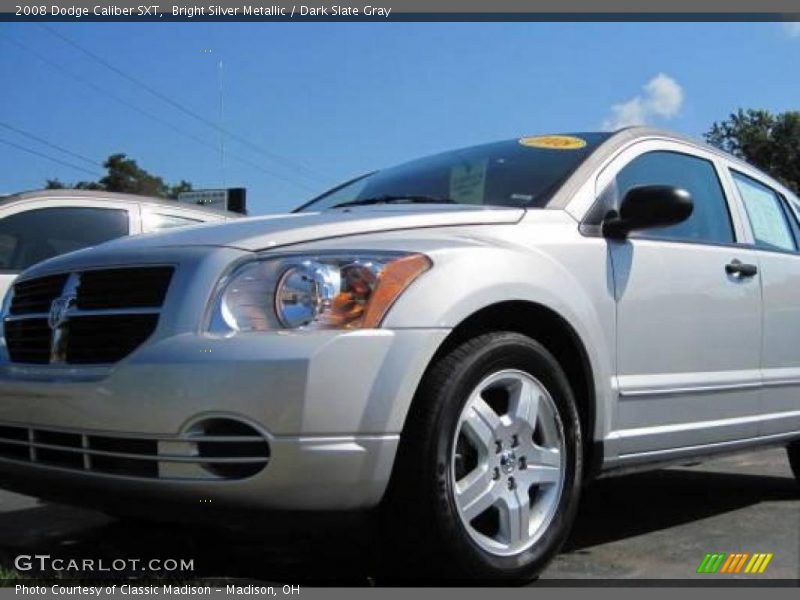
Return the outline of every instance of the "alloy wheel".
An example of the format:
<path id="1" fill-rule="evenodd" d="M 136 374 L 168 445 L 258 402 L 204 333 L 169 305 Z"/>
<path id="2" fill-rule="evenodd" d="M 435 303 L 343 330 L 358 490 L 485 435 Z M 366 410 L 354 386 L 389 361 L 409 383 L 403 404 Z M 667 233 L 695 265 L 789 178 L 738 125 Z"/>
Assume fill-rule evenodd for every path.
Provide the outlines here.
<path id="1" fill-rule="evenodd" d="M 515 555 L 531 547 L 545 532 L 557 510 L 564 485 L 566 464 L 564 428 L 555 403 L 542 383 L 527 373 L 517 370 L 504 370 L 492 374 L 481 381 L 471 393 L 460 416 L 455 432 L 451 463 L 452 489 L 460 518 L 473 541 L 489 553 L 500 556 Z"/>

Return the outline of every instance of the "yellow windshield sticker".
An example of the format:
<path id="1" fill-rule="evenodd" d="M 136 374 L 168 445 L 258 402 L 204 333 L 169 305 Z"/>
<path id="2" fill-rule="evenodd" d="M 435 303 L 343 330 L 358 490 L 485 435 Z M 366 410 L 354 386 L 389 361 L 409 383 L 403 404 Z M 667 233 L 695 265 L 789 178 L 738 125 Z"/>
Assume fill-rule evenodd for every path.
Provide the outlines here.
<path id="1" fill-rule="evenodd" d="M 539 136 L 523 137 L 519 139 L 519 143 L 524 146 L 538 148 L 569 150 L 579 149 L 586 146 L 585 140 L 574 136 L 558 135 L 546 135 L 544 136 Z"/>

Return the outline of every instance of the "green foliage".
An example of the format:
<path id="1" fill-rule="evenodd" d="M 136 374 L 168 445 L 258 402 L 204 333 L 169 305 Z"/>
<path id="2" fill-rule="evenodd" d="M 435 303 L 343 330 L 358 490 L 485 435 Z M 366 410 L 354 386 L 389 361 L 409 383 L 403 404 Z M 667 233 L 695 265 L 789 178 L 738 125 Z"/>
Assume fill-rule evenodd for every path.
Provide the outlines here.
<path id="1" fill-rule="evenodd" d="M 67 186 L 58 179 L 47 179 L 45 183 L 45 189 L 65 189 Z"/>
<path id="2" fill-rule="evenodd" d="M 67 188 L 93 190 L 98 190 L 168 198 L 177 198 L 178 193 L 192 190 L 192 184 L 184 179 L 174 185 L 167 184 L 162 178 L 152 174 L 138 166 L 135 160 L 128 158 L 125 154 L 120 153 L 109 156 L 103 165 L 108 173 L 97 181 L 82 181 L 72 185 L 67 185 L 57 179 L 48 179 L 45 183 L 46 189 L 63 189 Z"/>
<path id="3" fill-rule="evenodd" d="M 749 162 L 770 174 L 796 193 L 800 193 L 800 111 L 790 111 L 774 114 L 766 110 L 740 109 L 726 120 L 714 123 L 705 136 L 707 142 L 717 147 Z"/>
<path id="4" fill-rule="evenodd" d="M 177 198 L 178 194 L 182 192 L 192 191 L 193 187 L 191 183 L 187 181 L 182 179 L 176 184 L 171 187 L 168 194 L 168 197 L 173 198 Z"/>

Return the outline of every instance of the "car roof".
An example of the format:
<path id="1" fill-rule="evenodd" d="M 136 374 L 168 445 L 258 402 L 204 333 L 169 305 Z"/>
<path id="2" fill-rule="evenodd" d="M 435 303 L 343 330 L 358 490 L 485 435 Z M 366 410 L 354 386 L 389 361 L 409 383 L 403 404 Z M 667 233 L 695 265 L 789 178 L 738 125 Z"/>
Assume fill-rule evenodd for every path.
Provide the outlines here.
<path id="1" fill-rule="evenodd" d="M 548 207 L 553 208 L 565 208 L 579 188 L 592 173 L 623 148 L 634 142 L 654 139 L 677 142 L 712 153 L 722 159 L 734 165 L 739 165 L 744 168 L 757 171 L 776 189 L 780 191 L 785 195 L 794 196 L 793 192 L 780 182 L 759 168 L 724 151 L 692 137 L 666 130 L 642 126 L 634 126 L 621 129 L 614 132 L 593 151 L 586 159 L 570 176 L 554 195 Z"/>
<path id="2" fill-rule="evenodd" d="M 156 197 L 96 190 L 68 189 L 45 189 L 22 192 L 0 197 L 0 208 L 14 203 L 35 200 L 62 198 L 72 200 L 113 200 L 151 206 L 160 206 L 165 208 L 181 210 L 205 214 L 212 216 L 230 218 L 241 218 L 246 216 L 238 213 L 210 208 L 199 205 L 180 203 L 174 200 Z"/>

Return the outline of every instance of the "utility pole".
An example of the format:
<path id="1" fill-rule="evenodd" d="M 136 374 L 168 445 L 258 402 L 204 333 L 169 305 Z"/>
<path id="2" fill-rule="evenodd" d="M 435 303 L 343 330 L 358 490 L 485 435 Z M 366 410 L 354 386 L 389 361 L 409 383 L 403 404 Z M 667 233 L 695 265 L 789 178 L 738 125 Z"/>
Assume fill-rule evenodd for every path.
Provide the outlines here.
<path id="1" fill-rule="evenodd" d="M 219 123 L 220 145 L 220 164 L 222 187 L 226 187 L 225 156 L 225 141 L 224 118 L 224 89 L 223 66 L 223 62 L 220 58 L 218 65 L 219 104 Z"/>

